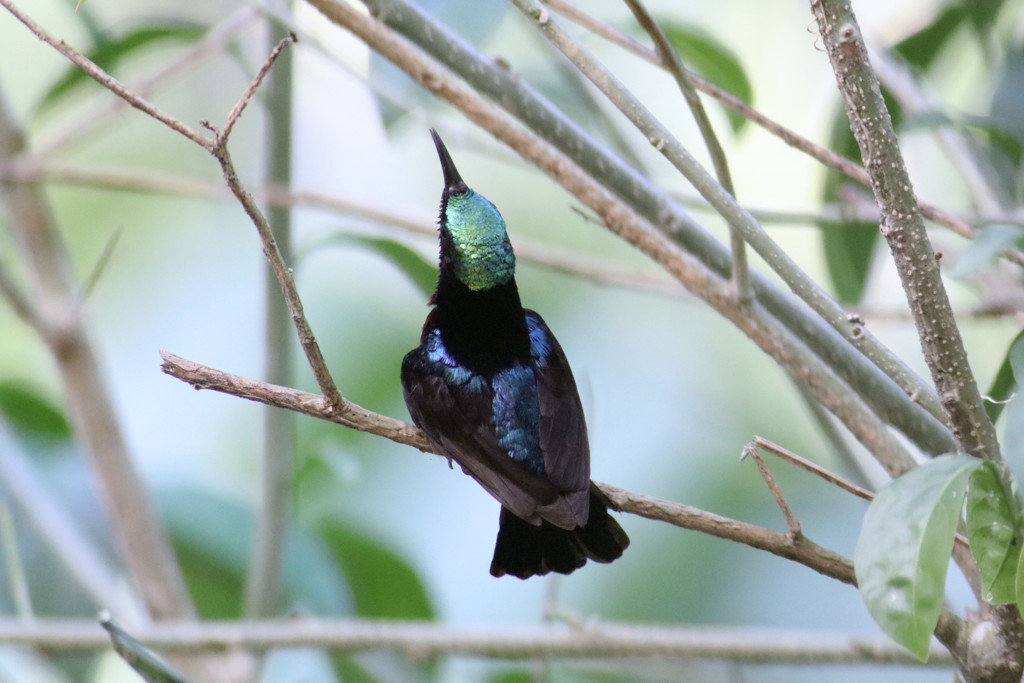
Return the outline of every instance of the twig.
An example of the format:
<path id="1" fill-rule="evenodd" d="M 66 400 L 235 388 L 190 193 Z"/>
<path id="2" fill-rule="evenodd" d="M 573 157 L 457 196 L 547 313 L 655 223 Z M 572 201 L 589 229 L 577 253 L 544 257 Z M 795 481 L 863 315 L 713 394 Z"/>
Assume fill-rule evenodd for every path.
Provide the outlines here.
<path id="1" fill-rule="evenodd" d="M 303 618 L 286 620 L 242 621 L 165 622 L 132 629 L 135 639 L 163 652 L 238 649 L 261 651 L 282 647 L 310 647 L 352 652 L 386 648 L 424 658 L 456 655 L 509 659 L 527 659 L 548 655 L 564 658 L 649 657 L 705 657 L 757 663 L 867 663 L 948 667 L 953 663 L 947 650 L 937 645 L 933 646 L 926 664 L 918 663 L 908 652 L 888 639 L 837 632 L 716 627 L 712 626 L 639 625 L 588 620 L 577 628 L 559 623 L 499 627 L 474 625 L 458 626 L 430 622 L 346 619 L 342 620 Z M 40 620 L 32 624 L 0 619 L 0 643 L 66 651 L 105 649 L 110 641 L 92 620 Z"/>
<path id="2" fill-rule="evenodd" d="M 706 146 L 720 184 L 732 197 L 736 196 L 725 152 L 679 54 L 663 31 L 640 0 L 625 0 L 637 20 L 653 41 L 659 58 L 673 76 L 691 111 Z M 745 242 L 741 233 L 730 222 L 729 226 L 733 261 L 733 278 L 739 300 L 745 304 L 750 301 L 752 294 L 750 289 L 748 264 Z"/>
<path id="3" fill-rule="evenodd" d="M 162 371 L 189 384 L 196 389 L 209 389 L 326 420 L 361 431 L 369 432 L 428 453 L 433 449 L 420 430 L 407 423 L 369 411 L 343 398 L 337 410 L 332 411 L 323 396 L 285 387 L 273 385 L 220 371 L 161 350 Z"/>
<path id="4" fill-rule="evenodd" d="M 834 485 L 865 500 L 871 501 L 874 497 L 874 493 L 847 480 L 835 474 L 815 463 L 781 446 L 759 436 L 754 436 L 751 445 L 780 457 L 800 467 Z"/>
<path id="5" fill-rule="evenodd" d="M 796 465 L 830 483 L 869 502 L 875 499 L 875 493 L 857 485 L 809 460 L 781 446 L 759 436 L 755 436 L 748 446 L 751 455 L 758 457 L 755 450 L 760 449 L 773 454 Z M 954 539 L 958 545 L 959 551 L 968 551 L 970 546 L 967 538 L 958 532 Z M 971 577 L 967 575 L 969 570 L 965 569 L 965 575 L 970 581 Z M 745 448 L 744 454 L 748 453 Z"/>
<path id="6" fill-rule="evenodd" d="M 293 33 L 280 42 L 228 115 L 222 130 L 217 131 L 207 122 L 203 122 L 205 127 L 216 132 L 212 140 L 198 133 L 176 119 L 164 113 L 143 98 L 131 92 L 121 83 L 61 41 L 54 39 L 33 21 L 14 7 L 9 0 L 0 0 L 0 4 L 13 14 L 39 38 L 56 49 L 95 80 L 132 105 L 178 132 L 210 152 L 219 161 L 226 182 L 256 227 L 263 242 L 264 251 L 276 275 L 287 303 L 303 349 L 319 386 L 331 405 L 340 405 L 341 396 L 330 374 L 315 338 L 303 312 L 291 272 L 281 257 L 268 223 L 250 195 L 241 184 L 227 148 L 229 133 L 276 58 L 285 47 L 297 39 Z"/>
<path id="7" fill-rule="evenodd" d="M 235 124 L 241 115 L 284 49 L 295 43 L 298 39 L 295 33 L 289 33 L 276 43 L 270 54 L 227 116 L 225 123 L 218 135 L 217 143 L 218 147 L 225 147 Z"/>
<path id="8" fill-rule="evenodd" d="M 754 459 L 760 473 L 776 501 L 786 520 L 789 528 L 790 535 L 796 542 L 802 538 L 802 531 L 800 523 L 793 512 L 770 470 L 757 450 L 755 442 L 751 442 L 744 447 L 742 451 L 741 460 L 748 456 Z"/>
<path id="9" fill-rule="evenodd" d="M 263 250 L 275 274 L 290 312 L 303 350 L 319 387 L 331 405 L 340 405 L 342 400 L 340 393 L 330 374 L 318 344 L 304 313 L 291 270 L 283 260 L 269 223 L 249 193 L 241 183 L 227 147 L 228 135 L 250 99 L 282 50 L 297 39 L 295 34 L 288 34 L 276 47 L 229 114 L 222 129 L 218 131 L 208 122 L 203 122 L 204 127 L 216 133 L 212 146 L 206 147 L 220 164 L 225 181 L 258 231 L 263 246 Z"/>

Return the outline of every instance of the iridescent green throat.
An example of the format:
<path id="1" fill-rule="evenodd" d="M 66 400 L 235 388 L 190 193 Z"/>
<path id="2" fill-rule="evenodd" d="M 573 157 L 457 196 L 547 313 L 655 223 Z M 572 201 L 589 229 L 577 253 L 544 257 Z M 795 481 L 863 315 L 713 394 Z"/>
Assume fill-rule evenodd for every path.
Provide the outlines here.
<path id="1" fill-rule="evenodd" d="M 508 238 L 504 221 L 497 209 L 485 198 L 472 190 L 466 192 L 448 196 L 445 211 L 445 224 L 456 252 L 454 261 L 455 273 L 459 280 L 471 290 L 479 291 L 507 283 L 513 278 L 515 269 L 515 257 Z"/>

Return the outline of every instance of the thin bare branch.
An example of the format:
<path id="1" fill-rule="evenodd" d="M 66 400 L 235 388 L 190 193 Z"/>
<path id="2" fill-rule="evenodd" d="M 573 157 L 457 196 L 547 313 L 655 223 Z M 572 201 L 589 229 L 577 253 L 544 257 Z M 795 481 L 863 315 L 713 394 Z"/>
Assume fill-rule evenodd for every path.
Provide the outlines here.
<path id="1" fill-rule="evenodd" d="M 131 629 L 136 640 L 162 652 L 207 650 L 220 651 L 238 649 L 261 651 L 281 647 L 310 647 L 353 652 L 377 649 L 395 650 L 419 658 L 456 655 L 506 659 L 530 659 L 547 655 L 563 658 L 650 657 L 703 657 L 749 662 L 914 664 L 918 666 L 947 667 L 953 664 L 948 652 L 938 645 L 932 647 L 927 663 L 921 666 L 909 653 L 888 639 L 841 633 L 700 626 L 645 625 L 589 620 L 575 627 L 556 622 L 522 626 L 458 626 L 429 622 L 346 619 L 333 620 L 304 617 L 286 620 L 242 621 L 165 622 Z M 13 620 L 0 620 L 0 643 L 61 650 L 95 650 L 110 646 L 106 633 L 90 620 L 39 620 L 31 624 Z"/>
<path id="2" fill-rule="evenodd" d="M 873 500 L 874 493 L 847 480 L 835 474 L 815 463 L 777 444 L 759 436 L 755 436 L 751 443 L 758 448 L 782 458 L 836 486 L 865 500 Z"/>
<path id="3" fill-rule="evenodd" d="M 793 512 L 772 473 L 756 448 L 755 443 L 751 442 L 742 451 L 741 460 L 748 456 L 754 459 L 760 473 L 767 485 L 787 522 L 790 534 L 795 539 L 802 538 L 802 531 L 800 523 Z"/>
<path id="4" fill-rule="evenodd" d="M 277 43 L 266 60 L 229 113 L 223 126 L 218 134 L 216 143 L 218 147 L 225 147 L 235 124 L 260 86 L 282 51 L 289 46 L 295 43 L 298 39 L 295 33 L 290 33 Z"/>
<path id="5" fill-rule="evenodd" d="M 727 192 L 735 198 L 736 194 L 725 152 L 683 62 L 681 57 L 667 36 L 640 0 L 625 0 L 638 22 L 653 40 L 659 58 L 673 76 L 694 118 L 712 161 L 718 181 Z M 753 295 L 750 287 L 748 262 L 743 234 L 730 223 L 730 239 L 733 261 L 733 278 L 739 300 L 745 304 Z"/>

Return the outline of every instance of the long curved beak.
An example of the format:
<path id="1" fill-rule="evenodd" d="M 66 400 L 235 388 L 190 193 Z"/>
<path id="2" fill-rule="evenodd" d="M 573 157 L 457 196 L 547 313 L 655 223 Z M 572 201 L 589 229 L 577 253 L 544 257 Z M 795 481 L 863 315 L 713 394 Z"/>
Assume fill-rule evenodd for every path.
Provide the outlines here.
<path id="1" fill-rule="evenodd" d="M 445 185 L 444 190 L 444 196 L 460 194 L 467 192 L 469 188 L 462 179 L 443 141 L 434 128 L 430 128 L 430 133 L 435 145 L 443 172 Z"/>

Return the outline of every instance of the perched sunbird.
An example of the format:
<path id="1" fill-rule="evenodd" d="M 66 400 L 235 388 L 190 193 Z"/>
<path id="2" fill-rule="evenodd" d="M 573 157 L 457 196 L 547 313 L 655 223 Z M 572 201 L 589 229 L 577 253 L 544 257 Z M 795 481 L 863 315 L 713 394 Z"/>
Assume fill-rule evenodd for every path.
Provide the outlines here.
<path id="1" fill-rule="evenodd" d="M 493 204 L 465 184 L 441 138 L 431 129 L 445 179 L 440 208 L 440 252 L 438 281 L 418 347 L 404 357 L 401 374 L 405 400 L 412 418 L 437 450 L 456 462 L 502 505 L 490 574 L 499 577 L 507 574 L 524 579 L 553 571 L 566 575 L 583 566 L 588 558 L 605 564 L 619 558 L 629 543 L 628 536 L 608 513 L 608 499 L 590 480 L 589 446 L 584 415 L 572 373 L 561 347 L 538 313 L 522 307 L 515 279 L 515 258 L 503 218 Z"/>

